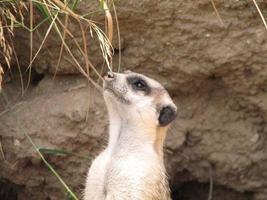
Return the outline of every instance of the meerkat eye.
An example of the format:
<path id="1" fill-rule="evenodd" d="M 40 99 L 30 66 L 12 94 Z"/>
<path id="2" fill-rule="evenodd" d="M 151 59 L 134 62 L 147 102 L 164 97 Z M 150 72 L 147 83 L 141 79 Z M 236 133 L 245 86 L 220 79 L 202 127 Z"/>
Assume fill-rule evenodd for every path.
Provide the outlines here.
<path id="1" fill-rule="evenodd" d="M 132 86 L 134 90 L 137 90 L 146 91 L 147 87 L 147 85 L 145 81 L 141 79 L 137 78 L 135 79 L 133 79 L 132 82 Z"/>
<path id="2" fill-rule="evenodd" d="M 146 81 L 140 77 L 136 76 L 130 76 L 129 78 L 128 76 L 128 80 L 127 78 L 129 85 L 134 89 L 132 90 L 138 91 L 142 91 L 146 93 L 144 94 L 149 94 L 150 90 L 151 90 Z"/>
<path id="3" fill-rule="evenodd" d="M 141 80 L 137 80 L 132 83 L 133 84 L 135 88 L 142 89 L 146 88 L 145 87 L 145 86 L 144 82 L 140 81 Z"/>

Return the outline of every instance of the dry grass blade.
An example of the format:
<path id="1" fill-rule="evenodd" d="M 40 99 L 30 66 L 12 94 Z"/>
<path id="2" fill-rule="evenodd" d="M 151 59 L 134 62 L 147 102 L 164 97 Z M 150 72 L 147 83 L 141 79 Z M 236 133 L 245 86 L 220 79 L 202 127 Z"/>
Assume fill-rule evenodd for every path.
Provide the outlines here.
<path id="1" fill-rule="evenodd" d="M 211 3 L 215 12 L 215 13 L 219 20 L 222 26 L 224 26 L 224 23 L 218 11 L 214 2 L 214 0 L 211 0 Z"/>
<path id="2" fill-rule="evenodd" d="M 213 196 L 213 170 L 212 165 L 209 165 L 209 183 L 210 181 L 209 191 L 208 200 L 212 200 Z"/>
<path id="3" fill-rule="evenodd" d="M 4 152 L 2 146 L 2 141 L 0 139 L 0 150 L 2 157 L 4 161 L 6 160 Z"/>
<path id="4" fill-rule="evenodd" d="M 97 75 L 102 79 L 103 79 L 99 73 L 90 61 L 88 57 L 87 48 L 87 44 L 86 39 L 85 32 L 81 23 L 79 19 L 78 20 L 79 25 L 81 30 L 83 42 L 83 50 L 77 40 L 71 33 L 68 29 L 67 25 L 68 19 L 68 18 L 67 14 L 65 20 L 64 25 L 58 18 L 57 20 L 59 24 L 62 28 L 64 30 L 63 35 L 64 36 L 60 36 L 61 38 L 61 48 L 59 57 L 58 62 L 56 68 L 56 73 L 59 66 L 62 55 L 63 48 L 64 46 L 66 50 L 70 55 L 75 62 L 77 67 L 80 72 L 88 78 L 90 74 L 89 68 L 92 68 Z M 74 43 L 80 52 L 83 56 L 86 64 L 86 73 L 80 65 L 78 61 L 74 56 L 70 50 L 70 49 L 65 40 L 66 36 L 66 34 L 71 37 Z M 93 80 L 89 80 L 90 82 Z"/>
<path id="5" fill-rule="evenodd" d="M 66 42 L 60 32 L 56 24 L 56 29 L 58 30 L 58 34 L 62 42 L 62 44 L 67 52 L 71 57 L 75 64 L 76 69 L 90 81 L 101 93 L 102 91 L 102 90 L 100 86 L 94 81 L 89 77 L 89 76 L 84 70 L 77 59 L 75 57 L 72 52 L 70 48 L 66 43 Z M 75 43 L 82 54 L 84 54 L 84 53 L 80 46 L 74 37 L 72 36 L 74 40 Z M 64 26 L 59 19 L 59 24 L 64 27 L 64 30 L 67 30 Z M 101 77 L 98 73 L 96 69 L 95 69 L 92 64 L 91 66 L 97 73 L 97 74 Z M 69 33 L 69 31 L 66 31 L 66 33 Z M 88 59 L 88 61 L 90 65 L 90 61 Z"/>
<path id="6" fill-rule="evenodd" d="M 89 61 L 87 49 L 87 44 L 85 32 L 80 20 L 78 20 L 79 26 L 81 31 L 83 43 L 83 54 L 85 62 L 86 70 L 86 74 L 87 72 L 88 76 L 90 76 L 89 65 Z"/>
<path id="7" fill-rule="evenodd" d="M 16 54 L 15 48 L 13 43 L 11 43 L 13 55 L 15 59 L 17 66 L 19 74 L 21 86 L 22 96 L 24 95 L 24 84 L 23 79 L 22 72 L 18 57 L 17 56 L 17 52 Z M 11 41 L 11 37 L 9 34 L 9 38 Z"/>
<path id="8" fill-rule="evenodd" d="M 105 29 L 107 29 L 107 33 L 108 39 L 110 45 L 107 47 L 109 48 L 108 51 L 110 52 L 111 45 L 113 37 L 113 21 L 112 16 L 110 12 L 109 8 L 105 0 L 103 0 L 103 8 L 105 12 L 107 28 Z M 109 58 L 111 59 L 107 59 L 107 65 L 110 71 L 112 71 L 112 57 L 110 54 Z"/>
<path id="9" fill-rule="evenodd" d="M 75 57 L 70 49 L 63 39 L 63 37 L 60 33 L 60 37 L 63 44 L 67 52 L 71 57 L 75 64 L 76 69 L 90 81 L 96 88 L 97 89 L 101 92 L 102 92 L 102 88 L 94 81 L 90 78 L 92 77 L 89 77 L 88 73 L 87 75 L 86 73 L 81 66 L 79 62 Z"/>
<path id="10" fill-rule="evenodd" d="M 92 21 L 85 18 L 81 15 L 76 14 L 74 11 L 69 8 L 67 3 L 56 0 L 39 0 L 45 8 L 47 14 L 53 21 L 53 26 L 58 34 L 60 38 L 61 42 L 61 48 L 56 68 L 56 73 L 57 73 L 62 55 L 63 47 L 65 48 L 66 52 L 70 55 L 74 62 L 78 71 L 88 78 L 89 78 L 90 68 L 100 77 L 102 78 L 98 71 L 91 62 L 88 57 L 86 35 L 84 28 L 84 25 L 89 25 L 90 29 L 96 33 L 100 46 L 101 51 L 104 59 L 109 69 L 110 69 L 110 61 L 113 54 L 113 50 L 111 46 L 111 42 L 113 31 L 112 17 L 107 7 L 104 13 L 109 14 L 108 19 L 108 36 L 106 36 L 104 32 Z M 82 36 L 82 42 L 83 46 L 82 48 L 76 39 L 68 28 L 66 22 L 62 23 L 59 17 L 59 15 L 55 16 L 55 11 L 57 15 L 58 14 L 62 13 L 69 18 L 72 17 L 78 22 Z M 67 35 L 71 37 L 79 51 L 82 55 L 84 59 L 86 72 L 82 67 L 71 51 L 66 42 L 66 37 Z M 39 53 L 48 34 L 50 31 L 51 27 L 50 25 L 48 33 L 48 30 L 37 52 L 33 58 L 32 58 L 28 68 L 32 66 L 33 62 Z M 62 35 L 61 30 L 64 30 Z M 93 81 L 89 80 L 91 82 Z"/>
<path id="11" fill-rule="evenodd" d="M 263 15 L 256 1 L 257 0 L 253 0 L 253 2 L 261 18 L 266 29 L 267 29 L 267 25 L 266 20 L 265 20 Z"/>
<path id="12" fill-rule="evenodd" d="M 62 57 L 62 52 L 63 54 L 64 45 L 62 41 L 59 54 L 57 63 L 56 68 L 56 72 L 55 70 L 54 77 L 53 77 L 54 79 L 56 75 L 60 64 Z M 66 36 L 67 29 L 68 23 L 68 18 L 69 18 L 66 14 L 65 19 L 64 25 L 66 28 L 64 29 L 63 36 L 63 40 L 65 40 Z"/>
<path id="13" fill-rule="evenodd" d="M 29 60 L 32 61 L 33 59 L 33 32 L 34 31 L 30 31 L 30 56 Z M 29 1 L 30 11 L 30 29 L 32 30 L 33 28 L 33 5 L 32 1 Z M 27 89 L 30 83 L 31 75 L 31 66 L 29 69 L 28 81 L 27 84 Z"/>
<path id="14" fill-rule="evenodd" d="M 0 67 L 0 93 L 2 89 L 2 81 L 3 77 L 2 79 L 3 71 L 3 70 L 1 66 Z"/>
<path id="15" fill-rule="evenodd" d="M 108 7 L 106 2 L 104 0 L 103 3 L 103 9 L 104 9 L 107 22 L 107 35 L 110 42 L 112 41 L 113 37 L 113 21 L 112 16 L 110 12 L 109 7 Z"/>
<path id="16" fill-rule="evenodd" d="M 51 29 L 53 26 L 57 17 L 58 13 L 56 13 L 52 20 L 52 21 L 49 27 L 46 32 L 45 37 L 43 39 L 43 41 L 42 41 L 40 46 L 34 56 L 30 62 L 30 63 L 27 68 L 27 69 L 31 68 L 32 65 L 34 61 L 38 55 L 42 48 L 51 30 Z"/>
<path id="17" fill-rule="evenodd" d="M 120 30 L 119 25 L 118 18 L 115 6 L 114 1 L 112 0 L 112 4 L 115 17 L 117 31 L 118 43 L 119 58 L 118 63 L 118 70 L 116 71 L 120 72 L 121 64 L 121 45 Z"/>
<path id="18" fill-rule="evenodd" d="M 113 50 L 111 43 L 113 36 L 113 21 L 111 13 L 105 0 L 102 0 L 103 6 L 105 13 L 107 25 L 107 35 L 96 25 L 97 24 L 81 15 L 75 13 L 68 5 L 69 2 L 63 2 L 59 0 L 30 0 L 29 3 L 21 1 L 16 2 L 7 0 L 8 1 L 0 2 L 0 6 L 3 11 L 1 14 L 6 16 L 0 18 L 0 45 L 2 52 L 1 52 L 8 67 L 10 67 L 10 63 L 13 47 L 6 40 L 4 36 L 4 27 L 11 34 L 13 35 L 13 30 L 15 26 L 20 26 L 26 29 L 30 32 L 30 62 L 27 68 L 29 70 L 29 74 L 27 87 L 29 86 L 30 80 L 31 68 L 36 58 L 45 44 L 45 42 L 53 27 L 59 34 L 62 41 L 59 60 L 58 59 L 57 70 L 62 56 L 63 46 L 66 50 L 69 53 L 75 64 L 77 69 L 85 76 L 96 86 L 96 83 L 89 77 L 90 69 L 91 69 L 102 79 L 101 75 L 89 59 L 87 50 L 86 35 L 84 28 L 84 21 L 86 26 L 89 25 L 90 31 L 92 30 L 96 33 L 101 51 L 104 59 L 109 69 L 111 71 Z M 59 14 L 73 17 L 78 23 L 80 27 L 80 32 L 82 33 L 83 47 L 74 39 L 76 45 L 84 58 L 86 71 L 81 66 L 79 62 L 75 57 L 66 43 L 65 40 L 66 35 L 70 35 L 73 39 L 74 37 L 71 32 L 67 29 L 66 22 L 62 24 L 59 18 Z M 33 31 L 46 21 L 49 21 L 49 26 L 45 34 L 37 51 L 33 54 Z M 34 27 L 33 12 L 34 7 L 33 4 L 43 6 L 47 15 L 44 21 L 43 21 Z M 23 19 L 23 14 L 22 9 L 28 9 L 27 4 L 29 7 L 29 15 L 30 23 L 29 27 L 25 26 Z M 61 25 L 64 31 L 63 37 L 57 24 Z M 3 68 L 1 66 L 1 78 L 2 79 Z M 16 14 L 20 16 L 19 21 L 16 17 Z M 11 10 L 7 5 L 11 4 Z"/>
<path id="19" fill-rule="evenodd" d="M 74 18 L 78 19 L 79 17 L 79 15 L 78 15 L 71 10 L 68 6 L 59 0 L 52 0 L 59 8 L 67 14 L 70 15 Z M 49 2 L 51 2 L 50 0 Z"/>

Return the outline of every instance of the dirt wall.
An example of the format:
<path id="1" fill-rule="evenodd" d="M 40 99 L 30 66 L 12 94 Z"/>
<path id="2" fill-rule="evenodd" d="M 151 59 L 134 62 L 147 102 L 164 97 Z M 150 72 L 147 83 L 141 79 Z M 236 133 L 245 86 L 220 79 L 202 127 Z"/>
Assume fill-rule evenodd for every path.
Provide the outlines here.
<path id="1" fill-rule="evenodd" d="M 174 193 L 183 194 L 173 199 L 207 199 L 208 191 L 203 189 L 205 195 L 189 196 L 187 191 L 194 190 L 204 184 L 208 184 L 212 178 L 217 194 L 229 194 L 228 200 L 263 200 L 267 199 L 267 124 L 267 66 L 267 33 L 252 1 L 214 1 L 224 24 L 217 18 L 210 0 L 194 1 L 164 1 L 152 0 L 133 1 L 117 1 L 117 8 L 122 40 L 122 70 L 129 69 L 146 74 L 158 80 L 169 90 L 179 109 L 179 115 L 169 133 L 166 143 L 166 162 Z M 18 125 L 24 126 L 36 143 L 44 148 L 66 149 L 92 158 L 105 146 L 107 126 L 106 112 L 101 95 L 89 89 L 82 77 L 73 75 L 77 73 L 70 62 L 62 62 L 58 71 L 60 76 L 53 82 L 50 74 L 54 72 L 60 45 L 53 40 L 48 45 L 50 52 L 42 51 L 34 65 L 39 73 L 44 73 L 45 77 L 35 87 L 31 87 L 23 99 L 19 98 L 16 82 L 6 85 L 5 90 L 15 105 L 13 109 L 17 120 L 1 107 L 0 126 L 1 143 L 6 160 L 0 163 L 0 177 L 14 183 L 21 199 L 61 199 L 67 196 L 60 185 L 47 169 L 30 146 Z M 55 156 L 47 155 L 48 159 L 78 194 L 83 186 L 85 173 L 90 161 L 72 156 Z M 97 66 L 101 67 L 99 52 L 90 46 L 93 59 Z M 257 0 L 266 17 L 267 2 Z M 79 11 L 90 8 L 90 1 L 83 1 Z M 27 63 L 28 53 L 21 52 L 18 57 Z M 114 63 L 115 71 L 118 63 L 118 54 L 115 50 Z M 27 43 L 17 42 L 22 45 L 27 49 Z M 215 195 L 214 199 L 221 200 L 219 195 Z M 17 37 L 25 37 L 23 33 Z"/>

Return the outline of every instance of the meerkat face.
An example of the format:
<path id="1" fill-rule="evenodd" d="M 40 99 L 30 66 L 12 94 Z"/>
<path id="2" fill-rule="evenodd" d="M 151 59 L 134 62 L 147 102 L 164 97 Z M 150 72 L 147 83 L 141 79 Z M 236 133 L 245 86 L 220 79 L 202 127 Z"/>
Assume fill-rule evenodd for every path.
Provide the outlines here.
<path id="1" fill-rule="evenodd" d="M 114 112 L 119 115 L 123 118 L 138 122 L 152 125 L 157 126 L 166 126 L 175 119 L 177 111 L 176 107 L 165 88 L 158 82 L 143 75 L 129 71 L 125 71 L 124 73 L 113 73 L 109 72 L 104 78 L 104 82 L 103 86 L 104 92 L 104 98 L 108 108 L 109 112 Z"/>

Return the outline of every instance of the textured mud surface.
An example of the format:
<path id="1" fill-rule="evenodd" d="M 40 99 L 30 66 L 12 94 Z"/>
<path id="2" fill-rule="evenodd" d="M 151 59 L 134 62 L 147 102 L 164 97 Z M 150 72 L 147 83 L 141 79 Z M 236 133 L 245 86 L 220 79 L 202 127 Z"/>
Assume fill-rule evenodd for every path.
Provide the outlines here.
<path id="1" fill-rule="evenodd" d="M 117 7 L 122 39 L 122 69 L 129 69 L 144 73 L 160 81 L 170 92 L 179 108 L 179 116 L 170 130 L 166 144 L 166 161 L 176 199 L 184 200 L 207 199 L 210 178 L 212 178 L 214 187 L 214 200 L 267 200 L 267 194 L 267 92 L 267 34 L 252 1 L 214 1 L 223 20 L 223 26 L 216 16 L 209 0 L 197 1 L 159 1 L 143 0 L 141 1 L 119 1 Z M 88 89 L 84 80 L 80 77 L 64 75 L 53 82 L 48 74 L 37 86 L 30 89 L 24 99 L 20 99 L 15 82 L 6 85 L 5 89 L 14 104 L 13 111 L 17 120 L 5 111 L 1 101 L 0 128 L 1 144 L 5 157 L 0 156 L 0 175 L 4 181 L 9 180 L 17 190 L 21 199 L 66 199 L 66 193 L 40 160 L 23 135 L 21 124 L 29 133 L 40 147 L 54 149 L 64 149 L 93 158 L 105 144 L 107 125 L 106 111 L 101 96 Z M 85 171 L 91 161 L 73 156 L 57 156 L 47 155 L 48 159 L 75 191 L 79 194 L 83 186 Z M 48 46 L 51 52 L 44 51 L 35 64 L 40 72 L 47 74 L 55 71 L 60 44 L 50 39 Z M 76 74 L 71 63 L 62 61 L 58 74 Z M 92 47 L 95 62 L 101 66 L 100 58 L 97 51 Z M 267 2 L 257 1 L 266 17 Z M 88 1 L 83 1 L 83 9 L 91 10 Z M 26 62 L 27 55 L 21 52 L 20 59 Z M 114 59 L 115 67 L 119 56 L 116 54 Z M 87 114 L 88 104 L 91 110 Z"/>

